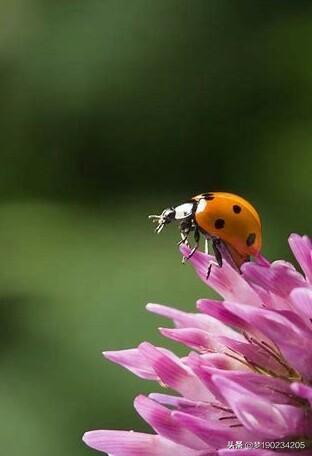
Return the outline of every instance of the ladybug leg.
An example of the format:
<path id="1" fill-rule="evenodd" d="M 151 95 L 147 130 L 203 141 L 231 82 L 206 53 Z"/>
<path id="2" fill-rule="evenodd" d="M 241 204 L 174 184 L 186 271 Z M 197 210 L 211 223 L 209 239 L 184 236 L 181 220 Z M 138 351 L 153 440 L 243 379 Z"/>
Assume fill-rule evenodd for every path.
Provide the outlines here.
<path id="1" fill-rule="evenodd" d="M 186 233 L 181 232 L 180 235 L 181 233 L 181 240 L 176 244 L 179 246 L 183 244 L 186 244 L 187 246 L 189 245 L 188 240 L 188 235 L 184 234 Z"/>
<path id="2" fill-rule="evenodd" d="M 209 253 L 209 242 L 207 238 L 205 238 L 205 254 L 208 255 Z"/>
<path id="3" fill-rule="evenodd" d="M 194 235 L 195 245 L 190 252 L 186 258 L 185 256 L 185 260 L 189 260 L 193 255 L 199 247 L 200 233 L 198 227 L 196 226 L 194 231 Z"/>
<path id="4" fill-rule="evenodd" d="M 222 255 L 223 259 L 227 261 L 232 268 L 239 272 L 240 272 L 239 264 L 235 261 L 235 258 L 232 253 L 229 247 L 225 243 L 220 240 L 220 247 L 219 249 Z"/>
<path id="5" fill-rule="evenodd" d="M 216 259 L 216 263 L 215 261 L 210 261 L 209 264 L 207 271 L 206 278 L 207 281 L 209 277 L 211 272 L 211 270 L 213 265 L 219 266 L 221 268 L 223 263 L 223 259 L 221 251 L 220 252 L 221 240 L 218 238 L 214 238 L 214 237 L 210 240 L 212 240 L 212 245 L 213 251 Z"/>
<path id="6" fill-rule="evenodd" d="M 211 272 L 212 267 L 212 263 L 210 263 L 207 270 L 206 276 L 206 280 L 208 280 Z"/>
<path id="7" fill-rule="evenodd" d="M 177 245 L 180 246 L 180 245 L 185 243 L 188 247 L 189 243 L 188 242 L 188 237 L 191 230 L 191 226 L 189 225 L 184 227 L 182 226 L 181 225 L 180 231 L 181 239 L 178 243 Z"/>
<path id="8" fill-rule="evenodd" d="M 212 246 L 215 256 L 217 262 L 220 268 L 221 268 L 223 263 L 222 254 L 220 250 L 221 240 L 217 238 L 213 238 L 212 242 Z"/>
<path id="9" fill-rule="evenodd" d="M 178 246 L 182 245 L 180 244 L 185 244 L 188 246 L 189 246 L 188 239 L 188 237 L 193 228 L 193 225 L 191 220 L 185 220 L 180 223 L 180 231 L 181 239 L 178 243 Z"/>

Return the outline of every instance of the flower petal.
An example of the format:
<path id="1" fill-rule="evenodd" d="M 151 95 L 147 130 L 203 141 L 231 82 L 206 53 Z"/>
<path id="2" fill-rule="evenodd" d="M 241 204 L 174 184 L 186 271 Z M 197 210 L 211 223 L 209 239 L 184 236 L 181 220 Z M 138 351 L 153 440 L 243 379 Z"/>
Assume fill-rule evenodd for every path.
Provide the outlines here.
<path id="1" fill-rule="evenodd" d="M 231 300 L 236 300 L 245 304 L 256 306 L 261 306 L 262 302 L 259 296 L 238 271 L 234 270 L 225 260 L 222 267 L 212 267 L 209 279 L 206 278 L 209 265 L 214 258 L 201 252 L 196 251 L 189 261 L 191 262 L 200 278 L 208 285 L 220 294 L 224 299 Z M 186 256 L 189 254 L 190 250 L 187 246 L 182 245 L 180 249 L 182 253 Z"/>
<path id="2" fill-rule="evenodd" d="M 243 355 L 244 359 L 253 366 L 267 371 L 276 374 L 284 376 L 288 374 L 287 370 L 277 359 L 270 355 L 268 351 L 262 348 L 257 345 L 250 343 L 237 341 L 227 337 L 219 337 L 220 342 L 223 342 L 224 346 L 231 350 L 235 353 Z"/>
<path id="3" fill-rule="evenodd" d="M 224 415 L 224 408 L 220 407 L 215 403 L 211 403 L 200 401 L 193 401 L 186 399 L 182 397 L 167 395 L 158 393 L 150 393 L 149 397 L 160 404 L 166 405 L 170 407 L 175 407 L 177 410 L 207 419 L 219 421 L 217 420 Z"/>
<path id="4" fill-rule="evenodd" d="M 238 316 L 233 312 L 223 306 L 224 301 L 215 300 L 209 299 L 199 299 L 197 302 L 197 308 L 203 312 L 206 313 L 223 322 L 224 324 L 234 326 L 232 327 L 238 328 L 244 331 L 251 329 L 250 325 L 243 319 Z"/>
<path id="5" fill-rule="evenodd" d="M 239 355 L 235 356 L 229 356 L 229 353 L 211 353 L 203 353 L 199 355 L 201 365 L 217 368 L 223 370 L 231 371 L 233 370 L 246 371 L 250 372 L 250 367 L 246 366 L 244 362 L 243 357 L 239 357 Z M 184 363 L 190 367 L 194 365 L 193 360 L 197 354 L 191 352 L 187 357 L 183 358 Z"/>
<path id="6" fill-rule="evenodd" d="M 210 400 L 212 397 L 209 391 L 204 386 L 188 366 L 184 365 L 179 359 L 174 359 L 151 344 L 145 342 L 140 345 L 139 348 L 151 365 L 153 369 L 164 385 L 173 388 L 188 399 L 197 400 Z"/>
<path id="7" fill-rule="evenodd" d="M 221 320 L 224 323 L 233 327 L 256 337 L 261 337 L 265 340 L 266 338 L 261 331 L 258 330 L 254 325 L 249 323 L 246 318 L 242 318 L 234 311 L 232 311 L 232 306 L 231 302 L 214 300 L 208 299 L 201 299 L 197 301 L 197 306 L 201 311 Z M 250 306 L 243 305 L 247 311 Z M 229 304 L 225 306 L 226 302 Z"/>
<path id="8" fill-rule="evenodd" d="M 203 352 L 212 351 L 223 352 L 226 348 L 225 344 L 220 341 L 218 336 L 213 334 L 211 335 L 206 331 L 194 328 L 173 329 L 165 328 L 159 328 L 161 334 L 170 339 L 181 343 L 193 349 Z"/>
<path id="9" fill-rule="evenodd" d="M 102 452 L 109 453 L 115 456 L 171 456 L 174 452 L 182 456 L 200 456 L 202 452 L 192 450 L 177 444 L 158 435 L 153 435 L 128 431 L 96 430 L 98 431 L 90 431 L 84 434 L 83 441 L 90 447 Z"/>
<path id="10" fill-rule="evenodd" d="M 253 393 L 236 382 L 224 376 L 218 375 L 213 375 L 212 380 L 215 384 L 226 401 L 245 428 L 252 432 L 258 432 L 267 438 L 282 438 L 302 432 L 302 428 L 304 421 L 304 411 L 296 407 L 288 405 L 277 405 L 259 395 Z"/>
<path id="11" fill-rule="evenodd" d="M 164 328 L 159 328 L 160 333 L 166 337 L 170 339 L 181 343 L 187 346 L 200 351 L 205 351 L 209 349 L 215 350 L 218 346 L 217 342 L 214 338 L 209 336 L 207 332 L 199 329 L 191 328 L 176 329 Z"/>
<path id="12" fill-rule="evenodd" d="M 199 314 L 185 312 L 171 307 L 159 304 L 150 303 L 146 305 L 146 309 L 151 312 L 172 320 L 177 328 L 194 327 L 194 328 L 207 329 L 212 326 L 212 317 L 204 318 Z"/>
<path id="13" fill-rule="evenodd" d="M 219 390 L 211 379 L 212 375 L 209 370 L 207 365 L 205 370 L 202 362 L 202 358 L 196 353 L 191 353 L 188 357 L 188 364 L 196 375 L 211 393 L 213 396 L 213 398 L 221 403 L 223 402 L 223 397 Z"/>
<path id="14" fill-rule="evenodd" d="M 301 236 L 297 234 L 291 234 L 289 238 L 289 244 L 292 251 L 294 255 L 301 267 L 305 274 L 306 278 L 309 283 L 312 283 L 312 243 L 311 239 L 307 236 Z"/>
<path id="15" fill-rule="evenodd" d="M 138 349 L 134 348 L 135 349 L 130 349 L 114 351 L 109 351 L 103 352 L 104 357 L 115 363 L 120 365 L 136 375 L 141 378 L 149 380 L 157 380 L 157 376 L 146 359 Z"/>
<path id="16" fill-rule="evenodd" d="M 308 329 L 304 330 L 303 327 L 298 327 L 297 322 L 297 315 L 287 311 L 287 316 L 275 311 L 256 308 L 235 303 L 230 303 L 224 302 L 224 306 L 237 314 L 240 318 L 244 318 L 250 325 L 253 325 L 274 342 L 279 348 L 284 357 L 292 367 L 308 379 L 312 378 L 312 346 L 311 333 Z M 292 322 L 290 318 L 291 314 L 293 317 Z"/>
<path id="17" fill-rule="evenodd" d="M 290 296 L 291 300 L 292 306 L 299 316 L 307 321 L 312 321 L 312 289 L 304 288 L 297 288 L 292 291 Z"/>
<path id="18" fill-rule="evenodd" d="M 211 388 L 213 384 L 218 391 L 211 377 L 218 375 L 233 381 L 237 383 L 252 393 L 260 396 L 272 402 L 280 404 L 288 404 L 292 403 L 292 393 L 288 383 L 281 379 L 248 371 L 238 371 L 221 369 L 201 363 L 201 358 L 198 356 L 198 364 L 194 364 L 194 368 L 207 387 Z M 219 391 L 219 397 L 220 395 L 220 389 Z"/>
<path id="19" fill-rule="evenodd" d="M 247 449 L 244 448 L 245 442 L 243 442 L 242 441 L 243 449 L 224 449 L 218 450 L 218 456 L 278 456 L 289 456 L 289 452 L 282 452 L 278 451 L 278 454 L 276 451 L 272 451 L 259 448 Z M 301 452 L 295 452 L 291 451 L 291 456 L 312 456 L 306 453 L 304 454 Z M 248 445 L 254 445 L 258 443 L 258 442 L 246 442 Z M 265 443 L 260 441 L 259 444 Z M 232 443 L 235 445 L 235 442 Z"/>
<path id="20" fill-rule="evenodd" d="M 173 417 L 172 411 L 163 406 L 151 399 L 142 395 L 140 395 L 135 399 L 134 406 L 143 419 L 160 435 L 182 445 L 195 449 L 205 449 L 205 446 L 203 442 L 192 435 L 188 430 L 181 426 L 179 422 Z"/>
<path id="21" fill-rule="evenodd" d="M 302 398 L 307 399 L 312 407 L 312 387 L 310 387 L 301 383 L 297 382 L 295 382 L 291 384 L 291 388 L 293 392 Z"/>
<path id="22" fill-rule="evenodd" d="M 198 401 L 196 402 L 192 401 L 179 396 L 175 396 L 166 394 L 158 393 L 150 393 L 149 396 L 152 400 L 156 401 L 161 404 L 177 407 L 183 406 L 183 404 L 186 406 L 193 406 L 199 404 L 206 404 L 203 402 Z"/>
<path id="23" fill-rule="evenodd" d="M 292 289 L 299 287 L 303 287 L 307 285 L 302 275 L 298 273 L 292 265 L 284 261 L 279 260 L 272 263 L 270 267 L 261 266 L 255 263 L 245 263 L 242 268 L 243 276 L 247 280 L 260 286 L 264 289 L 284 298 L 287 298 Z"/>
<path id="24" fill-rule="evenodd" d="M 227 335 L 241 340 L 241 336 L 235 331 L 224 324 L 216 318 L 208 315 L 203 315 L 200 313 L 190 313 L 184 312 L 174 308 L 158 304 L 149 303 L 146 307 L 149 311 L 173 320 L 174 324 L 178 329 L 187 328 L 197 328 L 209 332 L 209 334 L 218 334 Z"/>
<path id="25" fill-rule="evenodd" d="M 241 439 L 251 438 L 251 434 L 243 428 L 233 428 L 228 425 L 222 425 L 221 420 L 219 423 L 211 422 L 209 420 L 200 418 L 183 412 L 173 412 L 173 416 L 177 419 L 177 421 L 183 425 L 209 446 L 207 447 L 213 447 L 218 448 L 226 446 L 229 441 L 237 438 Z M 234 423 L 238 423 L 234 419 Z M 259 434 L 255 433 L 255 437 Z"/>

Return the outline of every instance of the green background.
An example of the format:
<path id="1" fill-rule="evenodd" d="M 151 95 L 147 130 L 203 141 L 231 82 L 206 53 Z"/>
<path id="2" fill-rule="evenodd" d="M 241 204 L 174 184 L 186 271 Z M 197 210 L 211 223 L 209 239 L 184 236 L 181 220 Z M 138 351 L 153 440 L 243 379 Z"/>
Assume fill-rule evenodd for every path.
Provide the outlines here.
<path id="1" fill-rule="evenodd" d="M 193 310 L 196 299 L 210 294 L 188 265 L 182 266 L 175 244 L 179 236 L 174 226 L 155 237 L 148 215 L 188 199 L 194 194 L 215 190 L 235 192 L 252 201 L 262 215 L 264 232 L 264 253 L 270 258 L 291 258 L 286 239 L 292 231 L 311 234 L 312 107 L 312 6 L 310 1 L 150 0 L 90 0 L 54 2 L 46 0 L 6 0 L 0 5 L 0 255 L 0 405 L 1 454 L 11 456 L 78 456 L 93 453 L 80 442 L 83 431 L 99 428 L 147 429 L 131 407 L 136 393 L 156 390 L 155 384 L 144 382 L 101 358 L 101 350 L 134 347 L 143 340 L 170 345 L 158 336 L 156 327 L 167 323 L 145 311 L 144 306 L 149 300 Z"/>

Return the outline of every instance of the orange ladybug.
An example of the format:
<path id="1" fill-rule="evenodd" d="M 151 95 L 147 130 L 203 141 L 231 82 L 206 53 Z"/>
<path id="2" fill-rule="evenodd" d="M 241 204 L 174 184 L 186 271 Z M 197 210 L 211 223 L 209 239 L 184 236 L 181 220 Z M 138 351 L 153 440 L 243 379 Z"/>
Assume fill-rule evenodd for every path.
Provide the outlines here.
<path id="1" fill-rule="evenodd" d="M 262 234 L 260 217 L 254 207 L 247 201 L 243 198 L 234 194 L 219 192 L 202 193 L 194 197 L 190 201 L 177 206 L 168 208 L 163 211 L 161 215 L 155 215 L 149 216 L 157 223 L 156 232 L 160 233 L 165 226 L 173 221 L 177 221 L 180 226 L 181 240 L 179 244 L 184 243 L 188 244 L 188 237 L 192 231 L 194 235 L 195 244 L 187 258 L 190 258 L 199 247 L 200 233 L 204 236 L 208 251 L 208 242 L 211 242 L 217 263 L 221 268 L 223 258 L 239 270 L 240 266 L 245 262 L 250 260 L 250 256 L 259 256 L 262 244 Z M 210 266 L 207 275 L 210 273 L 211 265 Z"/>

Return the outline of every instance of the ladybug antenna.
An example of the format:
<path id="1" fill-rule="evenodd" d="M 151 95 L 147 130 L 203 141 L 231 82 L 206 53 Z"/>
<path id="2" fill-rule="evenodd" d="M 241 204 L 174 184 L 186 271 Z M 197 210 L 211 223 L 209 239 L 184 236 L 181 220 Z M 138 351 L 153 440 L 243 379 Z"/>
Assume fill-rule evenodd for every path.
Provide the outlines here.
<path id="1" fill-rule="evenodd" d="M 167 208 L 159 215 L 149 215 L 149 219 L 152 219 L 153 223 L 157 223 L 157 228 L 156 226 L 155 232 L 158 234 L 163 230 L 164 226 L 168 224 L 173 220 L 175 219 L 175 209 L 173 208 Z"/>

